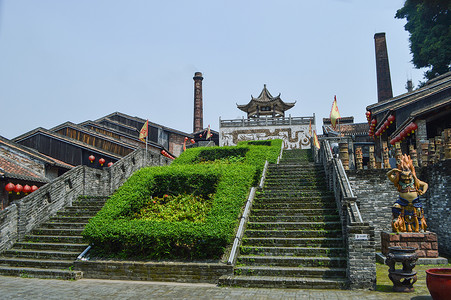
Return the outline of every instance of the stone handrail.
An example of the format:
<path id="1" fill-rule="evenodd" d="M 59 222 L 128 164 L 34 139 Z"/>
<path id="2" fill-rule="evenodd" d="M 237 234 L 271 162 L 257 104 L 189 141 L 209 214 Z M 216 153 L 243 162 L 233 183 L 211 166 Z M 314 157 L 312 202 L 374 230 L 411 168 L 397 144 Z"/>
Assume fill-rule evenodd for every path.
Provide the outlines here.
<path id="1" fill-rule="evenodd" d="M 340 216 L 344 242 L 347 254 L 347 273 L 349 289 L 374 289 L 376 282 L 375 254 L 374 228 L 362 219 L 357 202 L 357 197 L 355 197 L 342 163 L 340 159 L 332 154 L 330 144 L 328 139 L 321 139 L 321 146 L 319 150 L 313 149 L 315 162 L 323 165 L 325 171 L 328 188 L 333 191 Z"/>
<path id="2" fill-rule="evenodd" d="M 271 117 L 265 118 L 266 117 L 248 119 L 243 117 L 242 119 L 224 120 L 220 120 L 220 127 L 243 127 L 262 126 L 285 125 L 308 125 L 312 120 L 314 123 L 314 117 L 294 117 L 288 116 L 290 117 L 270 118 Z"/>
<path id="3" fill-rule="evenodd" d="M 282 159 L 284 146 L 283 143 L 282 141 L 280 153 L 277 159 L 277 164 L 279 164 L 281 159 Z"/>

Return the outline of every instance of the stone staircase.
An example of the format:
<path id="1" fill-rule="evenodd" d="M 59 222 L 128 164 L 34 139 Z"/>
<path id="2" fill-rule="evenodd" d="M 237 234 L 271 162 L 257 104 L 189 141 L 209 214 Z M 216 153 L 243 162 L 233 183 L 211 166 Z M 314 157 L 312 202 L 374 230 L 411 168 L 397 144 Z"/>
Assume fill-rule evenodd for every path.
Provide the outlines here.
<path id="1" fill-rule="evenodd" d="M 219 285 L 250 287 L 335 289 L 344 288 L 346 283 L 346 255 L 343 243 L 341 226 L 333 194 L 328 191 L 325 184 L 324 171 L 321 167 L 314 164 L 309 157 L 310 150 L 288 150 L 283 152 L 283 158 L 279 165 L 270 165 L 263 190 L 255 197 L 238 257 L 233 276 L 222 276 Z"/>
<path id="2" fill-rule="evenodd" d="M 15 243 L 13 247 L 0 255 L 0 275 L 60 279 L 78 279 L 82 277 L 82 272 L 72 270 L 74 262 L 80 253 L 84 251 L 88 245 L 83 242 L 81 234 L 89 219 L 95 215 L 103 206 L 107 198 L 105 197 L 84 197 L 74 202 L 71 207 L 66 207 L 40 226 L 36 228 L 20 242 Z"/>

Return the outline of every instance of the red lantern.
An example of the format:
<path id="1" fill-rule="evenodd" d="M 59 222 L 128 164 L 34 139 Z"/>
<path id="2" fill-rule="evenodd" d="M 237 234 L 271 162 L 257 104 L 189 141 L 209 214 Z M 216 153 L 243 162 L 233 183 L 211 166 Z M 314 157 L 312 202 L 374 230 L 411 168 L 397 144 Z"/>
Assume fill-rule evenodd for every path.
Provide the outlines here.
<path id="1" fill-rule="evenodd" d="M 99 162 L 102 167 L 105 162 L 105 159 L 101 158 L 100 157 Z"/>
<path id="2" fill-rule="evenodd" d="M 88 159 L 91 161 L 92 164 L 95 159 L 95 156 L 91 155 L 90 155 Z"/>
<path id="3" fill-rule="evenodd" d="M 21 194 L 19 193 L 22 192 L 23 188 L 23 186 L 19 184 L 15 185 L 14 191 L 18 194 L 17 195 Z"/>
<path id="4" fill-rule="evenodd" d="M 188 139 L 190 138 L 186 137 L 184 139 L 185 142 L 189 140 Z"/>
<path id="5" fill-rule="evenodd" d="M 391 145 L 395 145 L 396 142 L 395 139 L 391 139 L 390 142 Z"/>
<path id="6" fill-rule="evenodd" d="M 402 140 L 400 139 L 402 139 L 400 134 L 398 134 L 395 138 L 395 142 L 398 142 Z"/>
<path id="7" fill-rule="evenodd" d="M 36 185 L 32 185 L 31 188 L 31 192 L 34 192 L 39 189 L 38 188 Z"/>
<path id="8" fill-rule="evenodd" d="M 31 192 L 31 187 L 29 185 L 25 185 L 23 188 L 23 191 L 25 194 L 26 195 Z"/>
<path id="9" fill-rule="evenodd" d="M 391 123 L 389 124 L 393 123 L 393 122 L 395 119 L 394 115 L 391 115 L 386 119 Z"/>
<path id="10" fill-rule="evenodd" d="M 371 123 L 374 127 L 377 123 L 377 120 L 376 119 L 372 119 Z"/>
<path id="11" fill-rule="evenodd" d="M 384 122 L 384 125 L 387 129 L 389 127 L 390 123 L 388 119 Z"/>
<path id="12" fill-rule="evenodd" d="M 5 190 L 10 193 L 13 193 L 11 192 L 15 189 L 15 185 L 14 184 L 10 182 L 11 183 L 9 183 L 5 186 Z"/>
<path id="13" fill-rule="evenodd" d="M 411 122 L 413 123 L 410 123 L 408 127 L 409 131 L 409 132 L 414 133 L 415 131 L 418 127 L 415 123 Z"/>
<path id="14" fill-rule="evenodd" d="M 400 136 L 402 140 L 403 139 L 407 136 L 407 132 L 408 131 L 404 130 L 400 132 Z"/>
<path id="15" fill-rule="evenodd" d="M 113 164 L 113 162 L 109 162 L 108 165 L 108 167 L 111 167 Z"/>
<path id="16" fill-rule="evenodd" d="M 194 144 L 195 142 L 195 140 L 193 139 L 191 139 L 191 143 Z"/>

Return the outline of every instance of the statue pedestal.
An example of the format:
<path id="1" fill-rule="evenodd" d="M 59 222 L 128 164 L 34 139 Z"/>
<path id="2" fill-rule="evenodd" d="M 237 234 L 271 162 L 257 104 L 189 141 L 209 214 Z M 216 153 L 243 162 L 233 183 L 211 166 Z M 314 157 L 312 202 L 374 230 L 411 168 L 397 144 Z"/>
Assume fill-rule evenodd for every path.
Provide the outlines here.
<path id="1" fill-rule="evenodd" d="M 386 256 L 389 252 L 389 247 L 413 247 L 418 248 L 416 252 L 419 258 L 438 258 L 438 247 L 437 236 L 434 232 L 414 233 L 401 233 L 381 232 L 381 246 L 382 254 Z"/>

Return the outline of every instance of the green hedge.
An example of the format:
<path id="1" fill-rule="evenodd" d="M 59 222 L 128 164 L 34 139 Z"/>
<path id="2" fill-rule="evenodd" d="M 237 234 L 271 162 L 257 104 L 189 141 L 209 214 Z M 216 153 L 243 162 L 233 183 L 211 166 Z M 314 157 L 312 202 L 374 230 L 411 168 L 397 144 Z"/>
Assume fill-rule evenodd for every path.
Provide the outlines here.
<path id="1" fill-rule="evenodd" d="M 242 145 L 235 147 L 192 148 L 185 152 L 169 166 L 144 168 L 134 173 L 108 200 L 100 212 L 90 220 L 83 233 L 84 238 L 93 245 L 93 250 L 97 255 L 127 258 L 138 257 L 149 259 L 206 259 L 219 258 L 223 255 L 225 247 L 233 241 L 235 229 L 238 224 L 240 212 L 247 198 L 250 188 L 260 177 L 265 160 L 275 162 L 280 150 L 281 140 L 273 140 L 270 147 L 264 146 Z M 161 197 L 165 194 L 177 195 L 184 193 L 205 196 L 213 195 L 211 208 L 203 222 L 175 221 L 159 221 L 148 219 L 137 219 L 136 215 L 148 203 L 151 197 Z"/>

